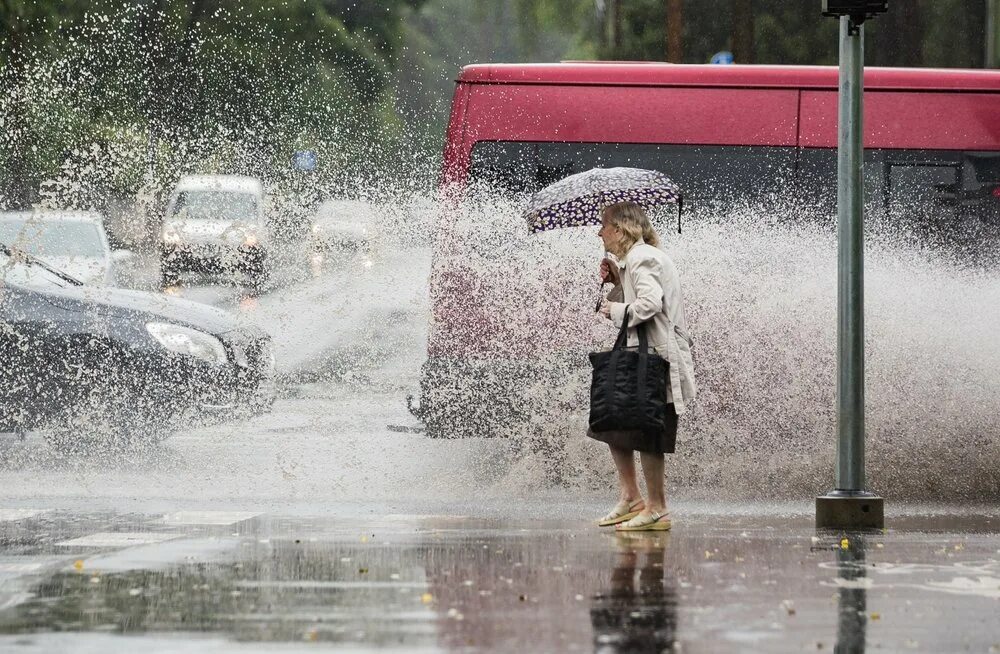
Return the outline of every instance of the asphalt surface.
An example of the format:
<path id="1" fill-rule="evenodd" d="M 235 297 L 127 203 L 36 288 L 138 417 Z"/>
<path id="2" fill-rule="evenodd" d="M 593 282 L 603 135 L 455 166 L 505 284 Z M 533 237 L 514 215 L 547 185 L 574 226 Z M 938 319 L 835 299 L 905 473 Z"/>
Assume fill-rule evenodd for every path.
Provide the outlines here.
<path id="1" fill-rule="evenodd" d="M 919 513 L 894 516 L 895 528 L 876 534 L 815 533 L 808 516 L 769 511 L 743 512 L 722 506 L 679 509 L 670 533 L 620 534 L 590 526 L 584 515 L 598 507 L 562 504 L 554 519 L 376 513 L 342 506 L 342 516 L 297 516 L 234 510 L 185 510 L 149 513 L 20 508 L 0 510 L 0 650 L 15 652 L 78 651 L 217 652 L 337 649 L 342 650 L 452 651 L 739 652 L 864 651 L 993 652 L 1000 648 L 1000 536 L 1000 517 L 966 515 L 957 521 Z"/>

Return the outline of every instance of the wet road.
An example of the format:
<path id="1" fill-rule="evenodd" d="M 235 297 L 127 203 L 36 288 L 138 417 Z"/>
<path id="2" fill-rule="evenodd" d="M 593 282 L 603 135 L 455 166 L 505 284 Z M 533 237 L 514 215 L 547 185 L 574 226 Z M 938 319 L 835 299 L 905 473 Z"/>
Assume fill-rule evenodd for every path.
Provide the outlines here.
<path id="1" fill-rule="evenodd" d="M 393 497 L 430 475 L 448 479 L 446 457 L 459 461 L 470 446 L 449 447 L 390 430 L 389 426 L 415 426 L 404 400 L 416 388 L 419 366 L 424 356 L 426 325 L 426 279 L 430 255 L 415 249 L 404 259 L 370 253 L 345 257 L 315 272 L 286 271 L 262 294 L 250 297 L 235 285 L 188 277 L 176 294 L 235 312 L 240 319 L 262 326 L 273 335 L 279 396 L 271 413 L 248 420 L 237 420 L 214 427 L 178 431 L 160 445 L 133 452 L 60 453 L 47 445 L 39 434 L 22 439 L 0 437 L 0 486 L 3 497 L 27 499 L 56 495 L 73 498 L 186 498 L 337 499 L 368 496 Z M 147 274 L 136 286 L 153 283 Z M 453 492 L 444 484 L 441 493 Z"/>
<path id="2" fill-rule="evenodd" d="M 244 510 L 184 510 L 161 513 L 83 512 L 55 509 L 3 509 L 0 517 L 0 650 L 15 652 L 71 651 L 280 651 L 329 647 L 346 650 L 450 651 L 741 652 L 861 651 L 990 652 L 1000 648 L 1000 516 L 943 521 L 928 515 L 896 516 L 894 530 L 874 535 L 815 534 L 808 515 L 726 512 L 726 507 L 681 508 L 671 533 L 618 535 L 585 524 L 596 506 L 555 504 L 557 520 L 387 513 L 385 507 L 339 507 L 343 516 L 278 515 Z"/>

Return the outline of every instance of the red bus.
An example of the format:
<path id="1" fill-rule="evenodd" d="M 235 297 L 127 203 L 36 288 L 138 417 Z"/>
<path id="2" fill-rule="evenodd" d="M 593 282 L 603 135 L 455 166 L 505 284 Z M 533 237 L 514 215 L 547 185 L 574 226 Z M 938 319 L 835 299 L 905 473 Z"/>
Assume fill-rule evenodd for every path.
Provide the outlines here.
<path id="1" fill-rule="evenodd" d="M 723 212 L 728 201 L 782 196 L 811 204 L 831 218 L 836 214 L 837 68 L 828 67 L 675 65 L 651 63 L 567 63 L 520 65 L 477 65 L 466 67 L 457 80 L 444 152 L 442 187 L 449 195 L 479 185 L 519 197 L 567 175 L 598 166 L 629 166 L 662 170 L 674 179 L 685 193 L 685 214 L 706 207 Z M 936 221 L 1000 223 L 1000 72 L 983 70 L 869 69 L 865 73 L 864 126 L 866 206 L 867 216 L 891 215 L 898 208 L 933 206 Z M 420 415 L 432 436 L 491 435 L 498 416 L 517 416 L 524 383 L 538 373 L 531 367 L 547 346 L 523 338 L 503 339 L 504 325 L 490 317 L 499 297 L 491 296 L 473 268 L 462 267 L 463 243 L 446 215 L 438 226 L 430 291 L 433 315 L 429 334 L 428 358 L 422 370 Z"/>

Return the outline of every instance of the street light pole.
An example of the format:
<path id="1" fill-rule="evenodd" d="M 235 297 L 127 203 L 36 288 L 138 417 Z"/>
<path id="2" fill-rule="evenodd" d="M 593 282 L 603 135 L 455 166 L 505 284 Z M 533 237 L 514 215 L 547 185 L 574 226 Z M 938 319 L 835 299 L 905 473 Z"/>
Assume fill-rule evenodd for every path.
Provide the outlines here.
<path id="1" fill-rule="evenodd" d="M 836 483 L 836 489 L 854 492 L 864 490 L 865 481 L 864 310 L 863 184 L 863 117 L 862 113 L 864 37 L 864 25 L 854 25 L 850 16 L 841 16 L 840 21 L 840 66 L 838 153 L 838 361 L 837 416 L 838 437 Z"/>
<path id="2" fill-rule="evenodd" d="M 840 18 L 839 120 L 838 125 L 838 291 L 837 450 L 836 489 L 816 499 L 816 526 L 822 528 L 880 528 L 884 525 L 883 499 L 866 490 L 865 467 L 863 215 L 863 114 L 864 20 L 887 10 L 887 3 L 868 0 L 823 0 L 823 14 Z"/>

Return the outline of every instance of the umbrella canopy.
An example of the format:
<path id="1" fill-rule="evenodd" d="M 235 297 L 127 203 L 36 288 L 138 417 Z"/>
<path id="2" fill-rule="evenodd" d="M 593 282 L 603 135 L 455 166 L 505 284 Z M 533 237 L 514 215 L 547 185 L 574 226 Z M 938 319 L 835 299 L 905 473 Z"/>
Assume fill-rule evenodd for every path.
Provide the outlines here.
<path id="1" fill-rule="evenodd" d="M 600 212 L 607 205 L 619 202 L 630 201 L 646 208 L 677 202 L 680 207 L 682 201 L 681 194 L 676 184 L 665 175 L 657 171 L 623 167 L 597 168 L 569 176 L 534 193 L 524 214 L 532 233 L 556 228 L 601 224 Z"/>

